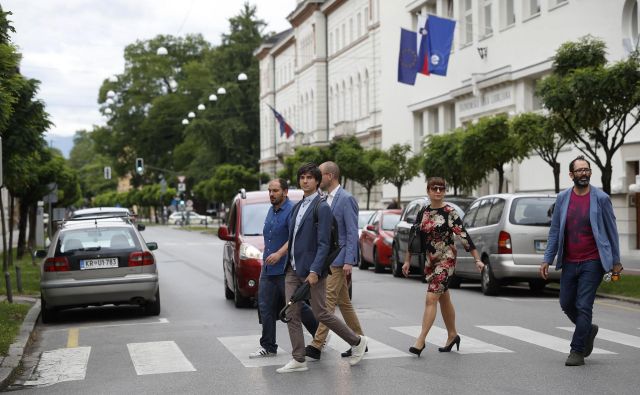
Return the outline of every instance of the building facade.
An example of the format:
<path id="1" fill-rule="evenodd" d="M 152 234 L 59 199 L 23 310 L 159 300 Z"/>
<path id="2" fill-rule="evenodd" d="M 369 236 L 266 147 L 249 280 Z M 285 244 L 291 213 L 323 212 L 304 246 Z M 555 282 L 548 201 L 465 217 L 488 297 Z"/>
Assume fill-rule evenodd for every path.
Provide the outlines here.
<path id="1" fill-rule="evenodd" d="M 396 143 L 410 144 L 418 153 L 426 136 L 447 132 L 486 116 L 545 110 L 534 93 L 538 82 L 552 71 L 553 57 L 561 43 L 576 40 L 589 34 L 605 41 L 609 62 L 624 59 L 638 42 L 640 23 L 638 0 L 393 0 L 353 0 L 333 1 L 307 0 L 297 1 L 295 10 L 287 16 L 293 28 L 264 43 L 255 53 L 260 60 L 261 80 L 261 170 L 274 174 L 282 165 L 282 157 L 292 153 L 294 147 L 301 144 L 325 144 L 335 136 L 352 134 L 358 136 L 364 147 L 380 147 L 385 149 Z M 400 27 L 417 30 L 418 17 L 432 14 L 457 20 L 447 77 L 418 75 L 415 86 L 400 84 L 397 79 Z M 632 131 L 614 158 L 612 192 L 623 252 L 637 253 L 640 246 L 638 212 L 635 202 L 634 184 L 640 168 L 640 131 Z M 506 192 L 553 192 L 554 184 L 551 168 L 533 152 L 529 158 L 506 166 Z M 299 133 L 289 140 L 279 137 L 276 123 L 266 103 L 276 108 Z M 569 187 L 568 164 L 580 152 L 574 147 L 569 147 L 560 154 L 561 188 Z M 424 174 L 403 187 L 403 202 L 425 194 Z M 384 185 L 372 199 L 379 208 L 397 195 L 393 185 Z M 498 192 L 497 175 L 491 175 L 485 184 L 472 193 L 476 196 Z M 591 183 L 600 187 L 600 173 L 595 165 Z"/>

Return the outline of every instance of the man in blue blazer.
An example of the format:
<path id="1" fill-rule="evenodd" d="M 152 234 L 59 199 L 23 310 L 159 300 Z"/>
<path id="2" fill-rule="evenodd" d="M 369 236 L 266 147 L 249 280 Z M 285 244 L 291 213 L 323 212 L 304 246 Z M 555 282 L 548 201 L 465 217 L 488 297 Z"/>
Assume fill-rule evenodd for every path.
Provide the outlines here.
<path id="1" fill-rule="evenodd" d="M 285 279 L 285 296 L 289 300 L 297 288 L 305 281 L 310 284 L 311 306 L 314 314 L 319 321 L 352 346 L 352 355 L 349 362 L 353 366 L 361 360 L 366 348 L 367 340 L 365 336 L 359 336 L 326 308 L 326 277 L 328 273 L 324 271 L 324 262 L 329 252 L 332 218 L 331 209 L 317 191 L 322 178 L 320 169 L 313 162 L 301 166 L 297 173 L 298 181 L 305 197 L 294 208 L 291 216 L 288 255 Z M 305 345 L 300 316 L 300 302 L 296 302 L 290 309 L 288 327 L 292 348 L 292 360 L 277 370 L 278 374 L 308 370 L 305 353 Z M 317 205 L 317 224 L 313 213 Z"/>
<path id="2" fill-rule="evenodd" d="M 565 363 L 566 367 L 584 365 L 584 358 L 591 354 L 599 326 L 592 324 L 592 311 L 596 293 L 605 272 L 612 271 L 618 273 L 623 269 L 620 262 L 619 241 L 615 216 L 609 196 L 601 190 L 590 184 L 591 169 L 590 164 L 583 156 L 579 156 L 569 164 L 570 176 L 575 186 L 558 194 L 555 205 L 548 237 L 548 244 L 540 270 L 541 278 L 548 279 L 548 266 L 557 257 L 556 270 L 562 269 L 560 284 L 560 304 L 563 310 L 576 327 L 572 338 L 570 353 Z"/>
<path id="3" fill-rule="evenodd" d="M 322 176 L 321 188 L 327 195 L 327 201 L 336 220 L 339 231 L 339 244 L 342 248 L 339 254 L 331 265 L 331 274 L 327 279 L 326 292 L 326 307 L 332 314 L 337 304 L 340 308 L 341 314 L 347 326 L 359 335 L 363 335 L 362 329 L 349 295 L 347 277 L 352 272 L 352 268 L 357 262 L 358 236 L 358 204 L 352 195 L 340 186 L 340 169 L 336 163 L 329 161 L 320 165 Z M 316 331 L 313 342 L 306 349 L 306 356 L 314 361 L 320 359 L 322 348 L 327 338 L 328 328 L 321 323 Z M 351 357 L 351 349 L 342 353 L 342 357 Z"/>

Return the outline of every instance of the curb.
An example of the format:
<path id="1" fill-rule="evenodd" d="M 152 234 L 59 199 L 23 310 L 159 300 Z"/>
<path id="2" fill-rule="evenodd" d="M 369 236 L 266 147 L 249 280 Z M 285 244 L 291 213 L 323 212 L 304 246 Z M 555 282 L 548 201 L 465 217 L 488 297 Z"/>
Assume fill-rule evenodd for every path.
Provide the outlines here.
<path id="1" fill-rule="evenodd" d="M 620 301 L 622 301 L 635 304 L 640 304 L 640 299 L 636 298 L 623 296 L 607 294 L 596 293 L 596 296 L 605 299 L 610 299 Z"/>
<path id="2" fill-rule="evenodd" d="M 4 390 L 11 383 L 18 368 L 20 366 L 24 351 L 31 338 L 35 326 L 40 313 L 41 308 L 40 299 L 37 299 L 27 314 L 20 328 L 15 342 L 10 345 L 8 354 L 0 363 L 0 391 Z"/>

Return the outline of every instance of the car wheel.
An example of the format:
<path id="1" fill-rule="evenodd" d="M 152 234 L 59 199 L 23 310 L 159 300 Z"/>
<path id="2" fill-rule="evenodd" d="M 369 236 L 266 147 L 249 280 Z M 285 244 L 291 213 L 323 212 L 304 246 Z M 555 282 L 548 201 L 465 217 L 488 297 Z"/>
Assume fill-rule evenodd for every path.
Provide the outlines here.
<path id="1" fill-rule="evenodd" d="M 399 253 L 397 248 L 398 247 L 394 245 L 393 249 L 392 258 L 392 273 L 394 277 L 401 277 L 403 276 L 402 271 L 402 265 L 400 264 L 400 260 L 398 255 Z"/>
<path id="2" fill-rule="evenodd" d="M 224 267 L 223 270 L 224 281 L 225 295 L 225 299 L 230 300 L 234 298 L 234 292 L 229 288 L 228 283 L 226 278 L 226 274 L 224 272 Z"/>
<path id="3" fill-rule="evenodd" d="M 42 323 L 50 323 L 54 321 L 56 317 L 56 314 L 55 310 L 48 308 L 46 302 L 42 296 L 41 294 L 41 319 Z"/>
<path id="4" fill-rule="evenodd" d="M 546 286 L 546 282 L 543 280 L 533 280 L 529 281 L 529 288 L 531 292 L 536 293 L 541 293 L 544 289 Z"/>
<path id="5" fill-rule="evenodd" d="M 462 281 L 462 279 L 454 274 L 449 278 L 448 287 L 448 288 L 455 289 L 459 289 L 461 285 Z"/>
<path id="6" fill-rule="evenodd" d="M 498 294 L 500 286 L 498 282 L 493 275 L 492 270 L 490 266 L 486 260 L 483 260 L 484 264 L 485 264 L 482 270 L 481 275 L 481 289 L 484 295 L 490 296 L 494 296 Z"/>
<path id="7" fill-rule="evenodd" d="M 382 265 L 380 263 L 378 258 L 377 249 L 374 249 L 373 254 L 374 273 L 382 273 L 385 271 L 385 267 Z"/>
<path id="8" fill-rule="evenodd" d="M 362 270 L 368 270 L 369 265 L 367 261 L 363 258 L 362 253 L 362 248 L 360 248 L 359 251 L 359 269 Z"/>
<path id="9" fill-rule="evenodd" d="M 144 307 L 145 311 L 146 314 L 149 315 L 156 316 L 160 314 L 161 308 L 160 296 L 159 291 L 159 287 L 158 289 L 155 296 L 155 301 L 151 302 L 147 302 Z"/>
<path id="10" fill-rule="evenodd" d="M 243 297 L 240 293 L 238 282 L 234 272 L 234 303 L 236 308 L 240 308 L 245 307 L 249 304 L 248 298 Z"/>

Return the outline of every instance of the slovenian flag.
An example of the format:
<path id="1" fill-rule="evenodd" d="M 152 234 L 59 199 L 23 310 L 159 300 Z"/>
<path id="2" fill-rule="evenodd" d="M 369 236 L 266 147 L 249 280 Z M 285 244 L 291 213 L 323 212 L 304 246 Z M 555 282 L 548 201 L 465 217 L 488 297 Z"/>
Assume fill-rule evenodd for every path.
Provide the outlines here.
<path id="1" fill-rule="evenodd" d="M 452 45 L 456 21 L 444 18 L 433 15 L 429 15 L 426 22 L 427 42 L 427 47 L 424 59 L 428 59 L 428 73 L 439 75 L 446 76 Z"/>
<path id="2" fill-rule="evenodd" d="M 271 106 L 267 104 L 267 105 L 273 112 L 275 117 L 279 124 L 280 128 L 280 134 L 281 136 L 286 135 L 286 139 L 287 138 L 294 134 L 294 131 L 290 125 L 284 120 L 283 116 L 272 107 Z"/>

